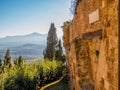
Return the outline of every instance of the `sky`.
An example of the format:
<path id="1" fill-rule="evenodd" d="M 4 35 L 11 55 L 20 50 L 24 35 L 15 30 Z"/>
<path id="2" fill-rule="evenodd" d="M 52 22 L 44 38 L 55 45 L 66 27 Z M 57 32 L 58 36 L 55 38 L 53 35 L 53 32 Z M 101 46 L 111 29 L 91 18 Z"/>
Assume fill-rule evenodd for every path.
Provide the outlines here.
<path id="1" fill-rule="evenodd" d="M 71 20 L 72 16 L 70 12 L 71 2 L 71 0 L 0 0 L 0 37 L 11 36 L 18 35 L 22 35 L 29 34 L 35 32 L 37 32 L 43 34 L 47 34 L 50 27 L 51 22 L 54 22 L 55 26 L 57 30 L 57 34 L 59 38 L 60 37 L 62 36 L 62 30 L 61 26 L 62 26 L 64 21 Z"/>

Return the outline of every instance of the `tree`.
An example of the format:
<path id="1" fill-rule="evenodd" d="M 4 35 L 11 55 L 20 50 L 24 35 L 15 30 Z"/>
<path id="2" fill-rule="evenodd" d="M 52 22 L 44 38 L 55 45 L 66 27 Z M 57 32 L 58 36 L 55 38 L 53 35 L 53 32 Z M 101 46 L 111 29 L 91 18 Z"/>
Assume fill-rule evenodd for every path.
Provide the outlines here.
<path id="1" fill-rule="evenodd" d="M 14 58 L 14 64 L 17 65 L 18 65 L 18 59 L 16 58 Z"/>
<path id="2" fill-rule="evenodd" d="M 21 56 L 18 57 L 20 58 L 15 58 L 14 60 L 14 64 L 20 66 L 23 64 L 23 57 Z"/>
<path id="3" fill-rule="evenodd" d="M 44 57 L 44 58 L 48 58 L 50 60 L 54 59 L 55 55 L 56 47 L 58 40 L 56 32 L 56 27 L 55 29 L 54 23 L 51 23 L 50 30 L 49 28 L 47 40 L 47 44 L 46 48 L 43 53 Z"/>
<path id="4" fill-rule="evenodd" d="M 23 59 L 22 56 L 19 56 L 18 60 L 18 64 L 19 66 L 23 63 Z"/>
<path id="5" fill-rule="evenodd" d="M 61 44 L 61 40 L 59 40 L 56 50 L 55 57 L 56 60 L 61 60 L 62 58 L 63 53 Z"/>
<path id="6" fill-rule="evenodd" d="M 1 54 L 0 57 L 0 69 L 2 67 L 2 63 Z"/>
<path id="7" fill-rule="evenodd" d="M 2 60 L 0 56 L 0 75 L 2 72 Z"/>
<path id="8" fill-rule="evenodd" d="M 62 47 L 61 40 L 59 40 L 56 50 L 55 56 L 55 60 L 59 60 L 60 61 L 65 62 L 65 55 L 63 53 Z"/>
<path id="9" fill-rule="evenodd" d="M 2 66 L 2 60 L 0 58 L 0 69 Z"/>
<path id="10" fill-rule="evenodd" d="M 9 48 L 6 53 L 4 61 L 4 65 L 9 65 L 7 66 L 11 67 L 11 60 L 10 62 L 11 59 L 10 52 Z"/>

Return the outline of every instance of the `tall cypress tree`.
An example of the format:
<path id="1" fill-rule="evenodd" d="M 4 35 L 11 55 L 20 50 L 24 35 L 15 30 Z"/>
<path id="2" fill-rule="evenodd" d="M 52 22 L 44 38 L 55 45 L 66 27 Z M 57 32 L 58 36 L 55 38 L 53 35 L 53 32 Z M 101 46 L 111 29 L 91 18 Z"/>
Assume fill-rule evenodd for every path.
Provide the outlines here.
<path id="1" fill-rule="evenodd" d="M 56 47 L 58 40 L 56 32 L 56 27 L 55 29 L 54 23 L 51 23 L 50 28 L 48 32 L 47 43 L 46 50 L 45 48 L 43 55 L 44 53 L 44 58 L 48 58 L 50 60 L 54 59 L 55 55 Z"/>

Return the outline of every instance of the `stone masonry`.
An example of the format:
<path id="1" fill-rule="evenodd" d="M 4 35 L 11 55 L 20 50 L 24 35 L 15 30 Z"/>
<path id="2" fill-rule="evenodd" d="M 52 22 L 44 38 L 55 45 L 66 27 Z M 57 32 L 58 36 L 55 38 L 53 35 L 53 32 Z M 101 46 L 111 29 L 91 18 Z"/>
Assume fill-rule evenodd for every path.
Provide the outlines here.
<path id="1" fill-rule="evenodd" d="M 72 21 L 70 23 L 64 24 L 63 30 L 64 34 L 63 37 L 65 50 L 66 52 L 67 65 L 69 70 L 69 74 L 70 80 L 69 79 L 70 89 L 73 90 L 118 90 L 118 0 L 78 0 L 76 8 L 75 14 Z"/>

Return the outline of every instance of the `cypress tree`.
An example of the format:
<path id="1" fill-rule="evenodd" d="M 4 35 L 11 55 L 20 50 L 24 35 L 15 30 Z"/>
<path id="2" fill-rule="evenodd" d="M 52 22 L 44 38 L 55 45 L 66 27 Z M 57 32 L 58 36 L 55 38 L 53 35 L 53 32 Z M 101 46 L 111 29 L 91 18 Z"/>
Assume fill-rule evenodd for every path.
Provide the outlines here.
<path id="1" fill-rule="evenodd" d="M 55 59 L 60 61 L 65 62 L 65 55 L 63 53 L 62 47 L 61 40 L 59 40 L 56 50 L 55 57 Z"/>
<path id="2" fill-rule="evenodd" d="M 61 40 L 59 40 L 56 50 L 55 57 L 56 60 L 62 60 L 63 51 L 62 50 Z"/>
<path id="3" fill-rule="evenodd" d="M 43 53 L 44 54 L 44 58 L 48 58 L 50 60 L 54 59 L 55 55 L 56 47 L 58 40 L 56 32 L 56 27 L 55 29 L 54 23 L 51 23 L 49 31 L 48 30 L 47 44 L 46 48 Z"/>

